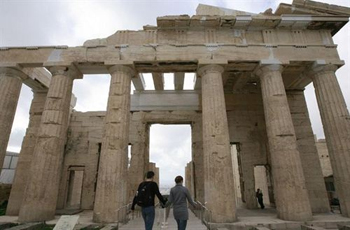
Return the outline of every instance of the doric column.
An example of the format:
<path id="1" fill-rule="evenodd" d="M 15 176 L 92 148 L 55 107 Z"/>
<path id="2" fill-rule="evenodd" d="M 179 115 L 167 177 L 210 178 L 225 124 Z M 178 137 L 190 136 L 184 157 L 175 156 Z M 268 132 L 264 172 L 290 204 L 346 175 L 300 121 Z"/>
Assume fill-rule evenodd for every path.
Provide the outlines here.
<path id="1" fill-rule="evenodd" d="M 301 163 L 300 156 L 297 145 L 295 132 L 288 103 L 281 73 L 283 67 L 279 65 L 267 65 L 262 67 L 256 72 L 260 78 L 263 101 L 267 134 L 271 158 L 272 169 L 274 181 L 274 192 L 276 200 L 276 205 L 278 218 L 285 220 L 303 221 L 312 219 L 312 214 L 308 196 L 305 184 L 305 180 Z"/>
<path id="2" fill-rule="evenodd" d="M 1 129 L 0 138 L 0 164 L 2 167 L 6 152 L 6 151 L 12 127 L 15 114 L 20 93 L 22 84 L 22 81 L 20 77 L 23 73 L 15 69 L 7 68 L 0 68 L 0 131 Z"/>
<path id="3" fill-rule="evenodd" d="M 34 91 L 34 96 L 31 104 L 30 111 L 29 123 L 22 145 L 17 165 L 13 184 L 12 185 L 9 201 L 6 211 L 6 215 L 18 215 L 22 201 L 24 192 L 29 175 L 31 162 L 32 162 L 33 154 L 42 115 L 47 95 L 47 91 Z"/>
<path id="4" fill-rule="evenodd" d="M 96 194 L 95 199 L 94 214 L 93 218 L 95 222 L 109 223 L 118 221 L 118 209 L 126 204 L 127 191 L 127 172 L 128 158 L 127 153 L 129 134 L 130 106 L 130 89 L 131 79 L 135 72 L 129 67 L 121 65 L 115 65 L 108 70 L 111 74 L 111 79 L 107 110 L 105 121 L 101 152 Z"/>
<path id="5" fill-rule="evenodd" d="M 307 191 L 308 191 L 311 208 L 313 213 L 328 213 L 330 210 L 329 201 L 327 195 L 326 189 L 319 158 L 315 143 L 315 138 L 312 129 L 304 93 L 303 91 L 295 90 L 289 90 L 287 93 L 288 102 L 291 113 L 295 131 L 303 169 Z"/>
<path id="6" fill-rule="evenodd" d="M 337 67 L 332 65 L 315 65 L 310 73 L 315 88 L 316 96 L 320 112 L 330 158 L 334 176 L 336 191 L 339 197 L 342 214 L 345 216 L 350 217 L 350 198 L 349 194 L 350 188 L 350 118 L 345 101 L 335 74 Z"/>
<path id="7" fill-rule="evenodd" d="M 146 160 L 147 143 L 146 142 L 149 132 L 148 124 L 146 124 L 141 120 L 137 120 L 135 119 L 130 126 L 130 132 L 132 132 L 131 139 L 133 139 L 131 143 L 132 143 L 131 152 L 130 166 L 128 170 L 129 186 L 129 201 L 133 201 L 132 200 L 136 193 L 139 183 L 144 180 L 146 171 L 147 172 L 148 169 L 145 164 Z M 147 159 L 147 166 L 149 161 Z M 138 112 L 141 114 L 143 115 L 142 112 Z M 137 114 L 136 117 L 140 117 Z M 134 114 L 131 116 L 134 116 L 135 112 Z"/>
<path id="8" fill-rule="evenodd" d="M 222 77 L 223 67 L 216 65 L 208 65 L 200 68 L 198 73 L 202 78 L 202 108 L 203 116 L 202 120 L 203 124 L 203 142 L 205 185 L 205 202 L 212 214 L 212 221 L 216 223 L 225 223 L 234 222 L 236 218 L 235 197 L 233 189 L 233 173 L 230 149 L 229 135 L 225 101 L 223 88 Z"/>
<path id="9" fill-rule="evenodd" d="M 56 207 L 63 156 L 66 139 L 69 116 L 69 112 L 72 93 L 73 80 L 78 74 L 73 67 L 53 67 L 49 69 L 52 74 L 50 85 L 41 120 L 36 144 L 34 150 L 30 173 L 24 195 L 19 215 L 19 221 L 23 222 L 44 221 L 49 220 L 54 218 Z"/>
<path id="10" fill-rule="evenodd" d="M 193 170 L 194 176 L 193 174 L 194 194 L 191 195 L 197 200 L 203 203 L 204 203 L 204 169 L 203 148 L 203 142 L 202 123 L 202 119 L 196 119 L 198 120 L 192 122 L 191 126 L 192 130 L 191 129 L 192 139 L 192 154 L 193 166 Z"/>

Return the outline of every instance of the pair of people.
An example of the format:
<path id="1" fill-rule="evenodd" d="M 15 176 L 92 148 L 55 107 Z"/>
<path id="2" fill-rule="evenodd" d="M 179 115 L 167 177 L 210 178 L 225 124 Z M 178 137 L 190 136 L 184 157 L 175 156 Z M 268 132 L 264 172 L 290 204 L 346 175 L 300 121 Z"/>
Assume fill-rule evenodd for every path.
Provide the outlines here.
<path id="1" fill-rule="evenodd" d="M 183 186 L 183 177 L 178 175 L 175 179 L 176 186 L 171 189 L 170 194 L 168 200 L 164 199 L 159 190 L 157 183 L 153 181 L 155 175 L 153 171 L 149 171 L 146 175 L 146 180 L 140 184 L 138 188 L 137 193 L 134 198 L 132 205 L 131 210 L 134 210 L 136 204 L 141 205 L 142 209 L 142 216 L 144 220 L 146 230 L 152 230 L 155 217 L 154 199 L 156 195 L 164 207 L 173 204 L 173 211 L 174 217 L 177 223 L 178 230 L 185 230 L 187 225 L 188 215 L 187 202 L 188 200 L 191 205 L 195 206 L 196 204 L 192 199 L 189 192 L 187 188 Z M 146 196 L 146 200 L 142 197 Z"/>

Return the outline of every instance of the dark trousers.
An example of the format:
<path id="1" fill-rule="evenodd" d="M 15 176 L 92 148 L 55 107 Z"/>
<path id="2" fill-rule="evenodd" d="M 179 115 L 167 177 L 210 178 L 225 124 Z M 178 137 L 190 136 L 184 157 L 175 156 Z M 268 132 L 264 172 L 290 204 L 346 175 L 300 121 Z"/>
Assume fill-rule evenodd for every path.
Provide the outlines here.
<path id="1" fill-rule="evenodd" d="M 145 226 L 145 230 L 152 230 L 154 222 L 155 216 L 155 208 L 154 206 L 151 206 L 147 207 L 143 207 L 142 210 L 142 216 L 144 220 Z"/>
<path id="2" fill-rule="evenodd" d="M 258 202 L 262 210 L 263 208 L 264 210 L 265 205 L 264 207 L 263 199 L 261 198 L 262 199 L 258 198 Z"/>
<path id="3" fill-rule="evenodd" d="M 187 225 L 187 220 L 182 220 L 176 219 L 177 224 L 178 228 L 178 230 L 185 230 Z"/>

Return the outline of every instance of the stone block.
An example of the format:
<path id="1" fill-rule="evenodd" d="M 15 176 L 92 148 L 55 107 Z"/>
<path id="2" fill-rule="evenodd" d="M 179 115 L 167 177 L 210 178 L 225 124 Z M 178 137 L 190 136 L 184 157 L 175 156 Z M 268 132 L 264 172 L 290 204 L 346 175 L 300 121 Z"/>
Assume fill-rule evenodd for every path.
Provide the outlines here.
<path id="1" fill-rule="evenodd" d="M 76 225 L 79 218 L 79 215 L 62 215 L 55 226 L 53 230 L 73 230 L 75 226 Z"/>
<path id="2" fill-rule="evenodd" d="M 108 225 L 107 225 L 100 229 L 101 230 L 117 230 L 118 228 L 118 224 L 110 224 Z"/>

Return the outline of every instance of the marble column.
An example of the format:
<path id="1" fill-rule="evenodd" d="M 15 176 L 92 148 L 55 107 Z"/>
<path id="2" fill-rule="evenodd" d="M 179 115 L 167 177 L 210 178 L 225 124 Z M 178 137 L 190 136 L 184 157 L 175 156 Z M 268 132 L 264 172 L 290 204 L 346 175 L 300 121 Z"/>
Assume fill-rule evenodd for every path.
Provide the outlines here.
<path id="1" fill-rule="evenodd" d="M 130 127 L 130 131 L 135 132 L 134 136 L 135 140 L 133 141 L 131 149 L 131 153 L 130 166 L 128 171 L 129 185 L 129 202 L 131 202 L 136 193 L 138 186 L 145 178 L 145 173 L 147 172 L 148 168 L 145 163 L 146 161 L 146 156 L 147 146 L 146 141 L 148 134 L 149 130 L 148 125 L 141 121 L 134 121 Z M 148 166 L 148 160 L 147 163 Z"/>
<path id="2" fill-rule="evenodd" d="M 66 138 L 68 125 L 70 104 L 72 93 L 73 79 L 78 74 L 73 67 L 53 67 L 49 69 L 52 74 L 50 85 L 41 120 L 33 155 L 30 173 L 28 180 L 19 214 L 19 221 L 23 222 L 46 221 L 54 218 L 58 196 L 59 184 L 63 159 L 64 147 L 66 142 Z"/>
<path id="3" fill-rule="evenodd" d="M 350 217 L 350 195 L 349 197 L 350 189 L 350 116 L 338 82 L 335 73 L 338 67 L 331 65 L 315 65 L 310 73 L 309 73 L 312 78 L 315 89 L 318 104 L 324 129 L 325 136 L 331 162 L 335 183 L 336 192 L 339 198 L 342 215 Z"/>
<path id="4" fill-rule="evenodd" d="M 288 102 L 291 113 L 295 131 L 303 169 L 307 191 L 308 191 L 311 208 L 313 213 L 326 213 L 330 212 L 330 207 L 325 184 L 322 172 L 321 164 L 315 143 L 315 138 L 313 132 L 305 98 L 303 90 L 289 90 L 287 93 Z"/>
<path id="5" fill-rule="evenodd" d="M 110 88 L 106 115 L 105 120 L 101 155 L 98 176 L 93 218 L 94 222 L 109 223 L 118 221 L 118 210 L 126 204 L 127 196 L 126 192 L 127 184 L 127 172 L 128 158 L 127 153 L 129 137 L 130 103 L 130 91 L 131 79 L 135 72 L 129 67 L 121 65 L 116 65 L 108 69 L 111 75 Z"/>
<path id="6" fill-rule="evenodd" d="M 207 65 L 200 68 L 198 72 L 202 79 L 202 110 L 203 136 L 204 170 L 205 178 L 204 182 L 205 192 L 205 199 L 206 205 L 212 214 L 212 222 L 217 223 L 227 223 L 234 222 L 236 218 L 235 197 L 233 187 L 233 172 L 230 149 L 228 125 L 222 78 L 223 67 L 216 65 Z"/>
<path id="7" fill-rule="evenodd" d="M 14 119 L 22 84 L 22 81 L 20 77 L 24 74 L 18 70 L 9 68 L 0 68 L 0 134 L 0 166 L 2 167 L 6 153 L 7 147 L 9 140 Z"/>
<path id="8" fill-rule="evenodd" d="M 203 143 L 202 138 L 203 140 L 202 127 L 202 119 L 196 119 L 198 120 L 192 122 L 191 126 L 192 130 L 191 129 L 192 139 L 192 149 L 193 169 L 194 167 L 193 174 L 193 178 L 194 192 L 192 195 L 194 198 L 202 203 L 204 203 L 204 169 L 203 148 Z"/>
<path id="9" fill-rule="evenodd" d="M 266 126 L 274 181 L 274 192 L 276 200 L 276 205 L 278 218 L 285 220 L 296 221 L 304 221 L 312 219 L 312 214 L 308 196 L 305 184 L 305 179 L 303 174 L 303 170 L 297 145 L 296 137 L 291 115 L 281 74 L 282 66 L 278 65 L 267 65 L 262 67 L 256 72 L 260 79 L 264 109 Z"/>
<path id="10" fill-rule="evenodd" d="M 42 91 L 33 91 L 33 98 L 30 109 L 29 114 L 30 114 L 28 127 L 26 131 L 26 134 L 23 140 L 21 149 L 16 169 L 14 180 L 12 186 L 8 205 L 6 211 L 6 215 L 18 215 L 22 201 L 23 196 L 24 192 L 29 176 L 30 167 L 32 160 L 36 141 L 42 115 L 47 95 L 47 90 Z"/>

